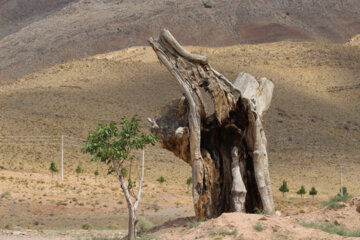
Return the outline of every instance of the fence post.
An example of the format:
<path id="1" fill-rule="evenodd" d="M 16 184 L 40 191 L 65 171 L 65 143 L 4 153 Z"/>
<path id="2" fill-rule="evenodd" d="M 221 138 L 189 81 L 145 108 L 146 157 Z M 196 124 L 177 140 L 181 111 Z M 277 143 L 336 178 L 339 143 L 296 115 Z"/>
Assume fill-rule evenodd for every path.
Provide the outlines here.
<path id="1" fill-rule="evenodd" d="M 343 188 L 342 173 L 342 169 L 343 171 L 342 167 L 342 163 L 340 163 L 340 193 L 343 198 Z"/>
<path id="2" fill-rule="evenodd" d="M 63 166 L 64 150 L 64 137 L 62 134 L 61 139 L 61 181 L 65 180 L 64 179 L 63 170 Z"/>

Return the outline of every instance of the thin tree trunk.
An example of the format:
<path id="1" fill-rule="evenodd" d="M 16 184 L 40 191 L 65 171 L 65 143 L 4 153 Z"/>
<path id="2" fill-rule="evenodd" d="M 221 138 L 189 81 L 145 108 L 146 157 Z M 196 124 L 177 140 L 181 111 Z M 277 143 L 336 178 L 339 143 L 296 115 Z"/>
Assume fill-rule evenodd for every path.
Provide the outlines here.
<path id="1" fill-rule="evenodd" d="M 136 213 L 134 208 L 132 207 L 130 207 L 129 210 L 129 222 L 128 235 L 128 239 L 131 240 L 135 240 L 136 238 Z"/>
<path id="2" fill-rule="evenodd" d="M 130 193 L 123 176 L 119 165 L 116 160 L 112 161 L 114 168 L 118 176 L 123 191 L 126 199 L 129 212 L 128 238 L 130 240 L 135 240 L 136 238 L 136 226 L 137 222 L 136 215 L 136 211 L 138 207 L 141 197 L 141 193 L 143 184 L 145 165 L 145 152 L 143 148 L 142 150 L 142 156 L 141 171 L 141 175 L 139 183 L 139 187 L 135 201 L 134 203 L 132 199 Z"/>
<path id="3" fill-rule="evenodd" d="M 193 197 L 196 216 L 200 219 L 213 218 L 224 212 L 236 211 L 243 212 L 254 212 L 259 209 L 270 213 L 274 210 L 266 147 L 267 142 L 261 121 L 264 112 L 269 108 L 273 90 L 273 83 L 265 78 L 257 79 L 247 74 L 239 74 L 238 78 L 234 84 L 210 66 L 206 57 L 187 52 L 167 30 L 163 30 L 157 40 L 150 38 L 149 42 L 160 60 L 173 76 L 184 96 L 177 102 L 173 102 L 163 116 L 156 120 L 150 119 L 153 124 L 152 130 L 159 134 L 163 147 L 169 150 L 192 166 L 193 190 Z M 212 98 L 215 114 L 209 114 L 200 89 L 205 90 Z"/>

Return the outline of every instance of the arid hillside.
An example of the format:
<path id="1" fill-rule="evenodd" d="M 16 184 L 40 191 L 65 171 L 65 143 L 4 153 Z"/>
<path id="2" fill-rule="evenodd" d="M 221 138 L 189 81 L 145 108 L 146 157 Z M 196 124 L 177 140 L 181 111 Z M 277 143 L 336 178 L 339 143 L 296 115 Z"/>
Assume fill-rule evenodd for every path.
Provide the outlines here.
<path id="1" fill-rule="evenodd" d="M 149 36 L 156 35 L 161 28 L 166 27 L 172 31 L 183 44 L 189 44 L 207 46 L 225 46 L 243 43 L 254 43 L 271 42 L 285 40 L 322 40 L 336 42 L 344 42 L 360 32 L 360 2 L 356 0 L 322 0 L 318 1 L 308 0 L 295 1 L 285 0 L 268 1 L 264 0 L 247 0 L 235 1 L 213 0 L 188 0 L 180 1 L 172 0 L 160 1 L 150 0 L 146 1 L 140 0 L 63 0 L 59 1 L 49 0 L 34 1 L 24 0 L 0 0 L 0 81 L 4 82 L 58 63 L 137 45 L 145 45 Z"/>
<path id="2" fill-rule="evenodd" d="M 145 130 L 147 126 L 146 118 L 159 116 L 163 107 L 181 95 L 174 80 L 158 60 L 150 47 L 141 46 L 92 56 L 51 66 L 8 83 L 0 83 L 0 229 L 0 239 L 22 239 L 12 235 L 14 230 L 35 229 L 50 229 L 51 236 L 29 230 L 35 239 L 77 239 L 81 236 L 104 236 L 104 228 L 123 237 L 126 226 L 126 207 L 117 179 L 113 176 L 108 176 L 106 166 L 89 161 L 89 156 L 80 153 L 80 146 L 87 133 L 96 126 L 99 120 L 107 122 L 138 113 Z M 275 209 L 281 211 L 283 216 L 305 216 L 304 221 L 318 221 L 312 211 L 321 208 L 321 202 L 338 193 L 339 189 L 339 164 L 343 162 L 344 184 L 352 195 L 359 196 L 360 168 L 360 108 L 358 103 L 360 98 L 360 52 L 358 47 L 350 44 L 282 41 L 262 44 L 245 44 L 219 48 L 187 47 L 189 50 L 209 57 L 212 66 L 233 81 L 239 72 L 244 71 L 258 77 L 264 76 L 274 81 L 275 87 L 272 104 L 264 119 L 264 128 L 267 136 L 271 178 L 275 201 Z M 146 167 L 144 191 L 139 213 L 145 219 L 156 225 L 175 218 L 193 216 L 191 192 L 185 183 L 191 172 L 190 167 L 157 145 L 146 149 Z M 206 239 L 214 239 L 218 234 L 232 233 L 236 227 L 239 236 L 243 233 L 247 236 L 256 233 L 260 239 L 270 233 L 288 236 L 305 230 L 294 217 L 270 218 L 262 221 L 259 215 L 235 215 L 225 215 L 216 222 L 206 222 L 198 228 L 187 227 L 159 233 L 179 236 L 185 232 L 189 238 L 202 236 Z M 65 181 L 60 183 L 58 175 L 52 177 L 48 169 L 51 161 L 60 164 L 60 135 L 65 135 Z M 354 229 L 348 217 L 340 219 L 338 210 L 332 216 L 325 216 L 320 220 L 350 224 L 347 228 Z M 307 194 L 302 199 L 296 192 L 303 184 L 307 191 L 314 185 L 319 193 L 314 200 Z M 244 226 L 222 227 L 224 223 L 237 223 L 250 218 L 247 234 Z M 278 190 L 283 180 L 287 180 L 290 190 L 285 199 Z M 41 141 L 35 138 L 24 138 L 23 142 L 3 136 L 44 136 Z M 315 234 L 320 240 L 329 236 L 317 230 L 309 230 L 306 234 Z M 255 222 L 261 222 L 267 230 L 261 233 L 253 229 Z M 85 170 L 78 181 L 74 170 L 78 164 Z M 167 180 L 162 185 L 156 181 L 161 175 Z M 96 180 L 93 173 L 98 168 L 100 175 Z M 94 227 L 94 232 L 77 230 Z M 202 226 L 207 232 L 205 236 L 200 233 Z M 351 206 L 351 216 L 358 216 Z M 139 167 L 138 163 L 133 166 L 133 172 Z M 331 239 L 339 239 L 337 235 L 332 235 Z M 230 240 L 235 235 L 225 235 Z"/>
<path id="3" fill-rule="evenodd" d="M 240 45 L 222 48 L 209 48 L 189 47 L 190 50 L 210 57 L 210 63 L 219 71 L 233 81 L 241 70 L 259 77 L 264 76 L 272 80 L 275 84 L 274 96 L 271 107 L 264 120 L 265 130 L 268 137 L 268 147 L 274 183 L 279 184 L 283 178 L 301 178 L 305 182 L 322 185 L 324 197 L 337 191 L 338 177 L 337 167 L 341 160 L 345 162 L 346 179 L 354 184 L 350 189 L 360 194 L 360 187 L 354 182 L 359 180 L 359 175 L 353 170 L 359 168 L 360 121 L 360 108 L 358 103 L 360 96 L 360 53 L 357 47 L 339 44 L 281 42 L 256 45 Z M 109 53 L 57 65 L 23 77 L 10 84 L 2 85 L 0 89 L 0 135 L 7 136 L 31 135 L 36 136 L 57 136 L 64 135 L 84 139 L 88 131 L 96 126 L 99 120 L 107 121 L 118 120 L 125 115 L 129 117 L 137 113 L 146 127 L 146 117 L 157 117 L 164 106 L 180 96 L 177 86 L 165 68 L 159 64 L 152 50 L 148 47 L 136 47 Z M 29 169 L 26 161 L 20 161 L 16 158 L 26 157 L 22 151 L 0 145 L 3 152 L 2 164 L 9 169 Z M 49 158 L 44 152 L 41 161 L 31 163 L 33 168 L 46 171 L 41 162 Z M 69 158 L 87 160 L 86 156 L 73 153 Z M 174 159 L 173 155 L 163 150 L 164 156 Z M 157 147 L 152 150 L 156 156 Z M 294 184 L 301 185 L 296 180 Z"/>

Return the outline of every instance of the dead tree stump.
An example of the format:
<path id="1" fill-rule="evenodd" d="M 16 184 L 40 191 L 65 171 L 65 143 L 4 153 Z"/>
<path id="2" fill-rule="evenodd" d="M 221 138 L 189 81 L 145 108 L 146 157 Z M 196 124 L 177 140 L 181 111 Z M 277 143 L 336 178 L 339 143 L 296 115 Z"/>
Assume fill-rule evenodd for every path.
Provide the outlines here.
<path id="1" fill-rule="evenodd" d="M 171 34 L 168 30 L 164 29 L 157 40 L 150 38 L 149 42 L 159 59 L 174 77 L 184 97 L 170 104 L 166 112 L 157 120 L 149 119 L 152 123 L 152 131 L 157 133 L 164 148 L 172 152 L 177 156 L 192 166 L 193 190 L 193 199 L 196 216 L 200 219 L 212 218 L 220 215 L 224 212 L 244 212 L 251 213 L 258 211 L 273 212 L 274 206 L 268 167 L 268 158 L 266 148 L 267 143 L 261 120 L 264 112 L 269 108 L 274 87 L 273 82 L 265 78 L 257 79 L 246 73 L 240 73 L 234 84 L 210 66 L 207 57 L 193 54 L 184 49 Z M 209 106 L 205 103 L 201 89 L 205 90 L 211 97 L 214 107 L 214 114 L 209 114 L 207 110 Z"/>

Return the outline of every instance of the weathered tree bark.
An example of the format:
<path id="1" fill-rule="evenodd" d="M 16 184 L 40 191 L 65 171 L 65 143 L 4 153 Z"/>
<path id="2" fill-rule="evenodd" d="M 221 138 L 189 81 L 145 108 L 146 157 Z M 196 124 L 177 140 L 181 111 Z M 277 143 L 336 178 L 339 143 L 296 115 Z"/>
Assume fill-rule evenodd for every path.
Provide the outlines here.
<path id="1" fill-rule="evenodd" d="M 153 123 L 152 130 L 158 134 L 164 148 L 169 150 L 192 166 L 193 188 L 193 197 L 196 216 L 200 219 L 216 217 L 225 212 L 254 212 L 260 209 L 271 213 L 274 209 L 272 193 L 268 167 L 268 159 L 266 149 L 266 139 L 261 120 L 263 114 L 269 107 L 271 101 L 274 83 L 264 78 L 258 80 L 248 74 L 241 73 L 233 84 L 209 65 L 207 57 L 192 54 L 185 50 L 176 40 L 168 30 L 163 30 L 157 40 L 150 38 L 149 42 L 160 60 L 174 77 L 184 96 L 178 101 L 173 102 L 158 120 L 148 119 Z M 210 94 L 215 110 L 213 114 L 209 114 L 207 110 L 208 107 L 202 96 L 201 88 Z"/>

